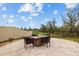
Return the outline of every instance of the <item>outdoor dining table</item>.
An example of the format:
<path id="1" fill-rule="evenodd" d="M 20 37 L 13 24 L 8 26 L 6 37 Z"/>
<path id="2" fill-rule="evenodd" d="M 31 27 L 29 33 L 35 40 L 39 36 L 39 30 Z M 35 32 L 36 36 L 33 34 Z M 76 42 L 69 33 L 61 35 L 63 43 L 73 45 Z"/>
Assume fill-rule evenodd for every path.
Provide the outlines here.
<path id="1" fill-rule="evenodd" d="M 32 36 L 34 37 L 30 37 L 33 41 L 34 42 L 34 46 L 38 46 L 37 47 L 44 45 L 43 44 L 42 40 L 46 37 L 49 37 L 47 36 Z"/>

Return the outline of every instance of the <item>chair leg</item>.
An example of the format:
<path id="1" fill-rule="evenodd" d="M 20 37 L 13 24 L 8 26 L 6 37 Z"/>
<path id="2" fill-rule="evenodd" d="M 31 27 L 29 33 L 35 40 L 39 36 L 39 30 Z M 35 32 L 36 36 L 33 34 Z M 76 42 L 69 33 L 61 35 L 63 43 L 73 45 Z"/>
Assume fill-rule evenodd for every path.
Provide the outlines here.
<path id="1" fill-rule="evenodd" d="M 27 44 L 26 46 L 26 51 L 27 49 Z"/>
<path id="2" fill-rule="evenodd" d="M 34 49 L 34 44 L 32 44 L 33 46 Z"/>
<path id="3" fill-rule="evenodd" d="M 51 43 L 49 41 L 49 46 L 51 46 Z"/>
<path id="4" fill-rule="evenodd" d="M 24 43 L 24 48 L 27 49 L 27 45 L 25 44 Z"/>
<path id="5" fill-rule="evenodd" d="M 26 48 L 25 45 L 24 43 L 24 48 Z"/>
<path id="6" fill-rule="evenodd" d="M 47 49 L 48 47 L 48 42 L 47 44 Z"/>

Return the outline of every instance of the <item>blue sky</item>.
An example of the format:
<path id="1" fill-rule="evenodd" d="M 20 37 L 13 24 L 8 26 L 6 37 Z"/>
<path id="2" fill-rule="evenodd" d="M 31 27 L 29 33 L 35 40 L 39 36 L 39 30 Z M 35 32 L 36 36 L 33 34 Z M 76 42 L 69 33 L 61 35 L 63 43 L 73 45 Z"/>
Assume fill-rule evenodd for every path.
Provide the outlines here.
<path id="1" fill-rule="evenodd" d="M 73 8 L 78 7 L 78 4 L 74 3 L 76 4 L 70 3 L 71 4 L 57 3 L 43 3 L 45 4 L 39 3 L 6 3 L 4 4 L 0 4 L 0 26 L 12 26 L 19 27 L 23 27 L 30 28 L 28 27 L 35 28 L 39 28 L 41 24 L 45 24 L 48 22 L 46 21 L 53 20 L 55 17 L 56 21 L 56 25 L 59 26 L 57 27 L 62 26 L 63 22 L 62 21 L 61 16 L 65 14 L 68 8 Z"/>

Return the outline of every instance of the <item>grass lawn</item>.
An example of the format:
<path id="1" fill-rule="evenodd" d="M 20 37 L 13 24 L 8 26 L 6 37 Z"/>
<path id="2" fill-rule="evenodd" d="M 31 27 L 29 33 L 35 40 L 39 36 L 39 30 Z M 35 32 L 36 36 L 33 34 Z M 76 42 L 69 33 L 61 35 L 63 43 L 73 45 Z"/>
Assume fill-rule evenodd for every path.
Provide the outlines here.
<path id="1" fill-rule="evenodd" d="M 55 38 L 60 38 L 72 41 L 77 42 L 79 42 L 79 38 L 75 38 L 69 37 L 61 37 L 60 35 L 56 34 L 52 34 L 52 36 L 50 37 Z M 42 35 L 47 34 L 43 32 L 39 32 L 39 31 L 35 33 L 38 35 Z"/>
<path id="2" fill-rule="evenodd" d="M 72 41 L 77 42 L 79 43 L 79 38 L 73 38 L 67 37 L 69 38 L 64 38 L 64 39 Z"/>

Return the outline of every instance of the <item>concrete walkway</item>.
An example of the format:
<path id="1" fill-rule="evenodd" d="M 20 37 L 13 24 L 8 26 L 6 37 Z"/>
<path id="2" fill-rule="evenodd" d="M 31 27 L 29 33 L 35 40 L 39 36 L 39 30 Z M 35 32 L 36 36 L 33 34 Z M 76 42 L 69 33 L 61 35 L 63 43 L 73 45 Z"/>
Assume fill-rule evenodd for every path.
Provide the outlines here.
<path id="1" fill-rule="evenodd" d="M 15 42 L 13 42 L 4 46 L 0 48 L 0 55 L 5 56 L 40 56 L 38 55 L 43 56 L 79 56 L 79 43 L 74 42 L 62 39 L 52 38 L 51 39 L 51 47 L 47 48 L 46 46 L 31 48 L 33 47 L 28 46 L 28 47 L 27 51 L 25 48 L 24 50 L 24 41 L 23 40 L 19 40 Z"/>

